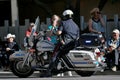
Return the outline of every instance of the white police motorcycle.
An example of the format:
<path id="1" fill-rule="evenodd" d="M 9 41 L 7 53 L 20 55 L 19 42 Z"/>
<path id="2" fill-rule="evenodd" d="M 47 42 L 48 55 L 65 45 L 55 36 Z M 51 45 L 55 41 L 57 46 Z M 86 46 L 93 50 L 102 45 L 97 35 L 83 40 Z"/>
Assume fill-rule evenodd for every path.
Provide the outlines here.
<path id="1" fill-rule="evenodd" d="M 45 70 L 47 70 L 48 67 L 52 56 L 51 56 L 55 47 L 55 45 L 50 42 L 46 40 L 44 40 L 44 36 L 43 32 L 40 32 L 36 39 L 33 35 L 35 32 L 37 28 L 37 26 L 39 22 L 39 16 L 36 20 L 35 25 L 36 26 L 32 27 L 32 31 L 30 36 L 28 40 L 28 43 L 30 47 L 26 47 L 26 50 L 24 51 L 20 51 L 13 53 L 10 57 L 11 64 L 10 67 L 12 72 L 17 76 L 23 78 L 23 77 L 27 77 L 33 74 L 36 70 L 41 72 Z M 55 73 L 53 71 L 53 74 L 56 74 L 63 72 L 70 71 L 75 71 L 78 75 L 83 76 L 90 76 L 94 74 L 97 71 L 101 70 L 101 67 L 98 67 L 96 64 L 97 60 L 95 58 L 95 50 L 99 44 L 98 35 L 92 34 L 82 34 L 80 40 L 80 46 L 75 48 L 74 50 L 70 50 L 69 53 L 64 56 L 63 56 L 60 58 L 59 59 L 58 66 L 54 69 Z M 57 51 L 59 51 L 58 49 Z"/>
<path id="2" fill-rule="evenodd" d="M 81 45 L 77 47 L 73 50 L 70 50 L 68 54 L 64 56 L 62 56 L 59 60 L 59 64 L 55 70 L 55 73 L 53 71 L 53 74 L 56 74 L 63 72 L 70 71 L 75 71 L 78 75 L 83 76 L 89 76 L 93 75 L 96 71 L 100 71 L 105 68 L 102 67 L 104 66 L 98 66 L 97 62 L 99 61 L 96 58 L 96 51 L 95 51 L 99 45 L 98 35 L 94 34 L 83 34 L 82 36 L 81 34 L 80 43 Z M 10 56 L 11 64 L 11 70 L 16 76 L 21 77 L 27 77 L 33 74 L 35 72 L 33 71 L 38 71 L 43 72 L 41 71 L 47 70 L 47 69 L 49 65 L 49 61 L 50 61 L 52 57 L 51 56 L 54 49 L 55 45 L 54 45 L 48 41 L 44 40 L 39 40 L 35 42 L 35 47 L 34 49 L 30 48 L 26 51 L 22 51 L 16 52 Z"/>

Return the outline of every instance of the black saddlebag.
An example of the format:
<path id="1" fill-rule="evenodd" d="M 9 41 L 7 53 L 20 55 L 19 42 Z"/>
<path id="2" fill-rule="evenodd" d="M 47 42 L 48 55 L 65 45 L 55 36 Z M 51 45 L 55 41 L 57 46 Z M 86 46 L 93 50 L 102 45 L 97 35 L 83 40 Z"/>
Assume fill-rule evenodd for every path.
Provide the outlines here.
<path id="1" fill-rule="evenodd" d="M 100 45 L 100 41 L 99 36 L 98 34 L 88 33 L 84 33 L 86 34 L 82 34 L 80 37 L 80 46 L 92 47 L 99 46 Z"/>

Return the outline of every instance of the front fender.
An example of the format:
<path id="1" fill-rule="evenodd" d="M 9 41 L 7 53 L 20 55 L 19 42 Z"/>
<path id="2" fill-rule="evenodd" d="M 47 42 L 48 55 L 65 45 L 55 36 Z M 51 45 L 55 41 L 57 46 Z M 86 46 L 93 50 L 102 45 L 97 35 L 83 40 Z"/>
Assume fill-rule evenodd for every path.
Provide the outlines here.
<path id="1" fill-rule="evenodd" d="M 15 51 L 14 53 L 10 55 L 9 60 L 12 61 L 16 59 L 23 59 L 27 53 L 26 51 Z"/>

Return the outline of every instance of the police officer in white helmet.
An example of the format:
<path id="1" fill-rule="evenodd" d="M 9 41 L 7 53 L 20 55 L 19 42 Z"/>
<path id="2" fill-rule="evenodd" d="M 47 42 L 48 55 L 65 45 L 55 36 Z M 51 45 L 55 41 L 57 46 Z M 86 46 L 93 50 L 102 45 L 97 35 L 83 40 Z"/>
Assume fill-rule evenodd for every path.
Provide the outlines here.
<path id="1" fill-rule="evenodd" d="M 80 31 L 78 26 L 77 25 L 72 19 L 73 12 L 70 10 L 65 10 L 62 15 L 63 15 L 63 20 L 61 22 L 60 26 L 59 26 L 57 34 L 61 36 L 61 42 L 62 46 L 56 56 L 54 57 L 57 57 L 53 59 L 50 65 L 48 71 L 47 69 L 48 73 L 47 77 L 48 76 L 49 77 L 53 75 L 51 74 L 53 70 L 53 68 L 57 66 L 59 60 L 58 59 L 62 56 L 63 56 L 69 52 L 69 50 L 71 50 L 75 48 L 76 42 L 78 40 Z"/>
<path id="2" fill-rule="evenodd" d="M 65 44 L 69 42 L 68 40 L 76 39 L 80 38 L 79 37 L 80 32 L 78 31 L 80 31 L 78 25 L 72 20 L 73 12 L 72 11 L 68 9 L 69 10 L 65 10 L 63 13 L 63 19 L 60 26 L 59 27 L 58 31 L 58 35 L 62 35 L 63 40 L 63 44 Z"/>

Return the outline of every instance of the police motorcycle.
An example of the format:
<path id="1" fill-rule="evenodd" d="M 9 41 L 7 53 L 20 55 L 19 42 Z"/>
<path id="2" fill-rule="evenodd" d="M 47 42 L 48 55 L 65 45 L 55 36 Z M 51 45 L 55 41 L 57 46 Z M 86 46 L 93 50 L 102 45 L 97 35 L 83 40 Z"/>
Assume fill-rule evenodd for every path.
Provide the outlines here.
<path id="1" fill-rule="evenodd" d="M 90 34 L 84 34 L 82 35 L 81 36 L 80 43 L 81 45 L 72 50 L 68 51 L 70 52 L 64 56 L 60 58 L 58 64 L 53 73 L 55 75 L 59 74 L 57 73 L 62 73 L 68 71 L 74 71 L 79 75 L 84 77 L 85 76 L 90 76 L 94 74 L 95 72 L 103 70 L 102 69 L 102 67 L 97 66 L 96 62 L 98 61 L 95 58 L 95 51 L 97 46 L 99 46 L 99 43 L 98 36 L 94 34 L 88 35 Z M 42 55 L 46 54 L 44 53 L 52 54 L 53 50 L 55 46 L 51 44 L 51 43 L 44 40 L 41 40 L 36 42 L 36 46 L 35 51 L 31 49 L 27 50 L 29 51 L 27 52 L 20 51 L 19 54 L 16 54 L 19 52 L 14 53 L 14 58 L 13 62 L 11 61 L 12 62 L 11 69 L 14 74 L 19 77 L 28 77 L 33 74 L 36 70 L 41 72 L 47 70 L 48 66 L 49 66 L 49 62 L 51 57 L 49 56 L 48 55 L 49 59 Z M 19 55 L 19 59 L 17 56 L 16 55 Z M 47 63 L 44 61 L 48 61 Z M 16 59 L 15 60 L 15 55 L 16 57 Z"/>
<path id="2" fill-rule="evenodd" d="M 55 47 L 55 45 L 54 45 L 48 41 L 44 40 L 41 33 L 39 35 L 41 36 L 36 39 L 35 38 L 33 35 L 33 34 L 36 30 L 36 26 L 37 28 L 36 24 L 32 29 L 31 36 L 29 39 L 29 43 L 30 47 L 27 48 L 26 51 L 19 51 L 14 53 L 10 56 L 11 66 L 11 71 L 17 76 L 21 78 L 26 77 L 28 77 L 34 73 L 34 71 L 39 71 L 41 72 L 47 70 L 51 59 L 52 58 L 51 55 L 52 54 Z M 96 35 L 83 35 L 83 37 L 81 36 L 80 40 L 81 46 L 77 47 L 74 49 L 69 51 L 69 53 L 64 56 L 62 56 L 59 60 L 58 64 L 53 73 L 54 74 L 56 74 L 68 71 L 75 71 L 78 75 L 83 76 L 90 76 L 94 74 L 97 71 L 101 70 L 101 67 L 96 66 L 96 63 L 94 63 L 98 60 L 96 60 L 94 55 L 90 55 L 93 54 L 94 54 L 94 47 L 91 47 L 91 43 L 95 43 L 95 47 L 98 46 L 99 43 L 98 38 Z M 94 37 L 89 39 L 85 39 L 86 36 L 88 38 L 88 36 L 92 36 Z M 34 45 L 34 49 L 33 47 Z M 55 53 L 57 53 L 56 51 Z"/>

